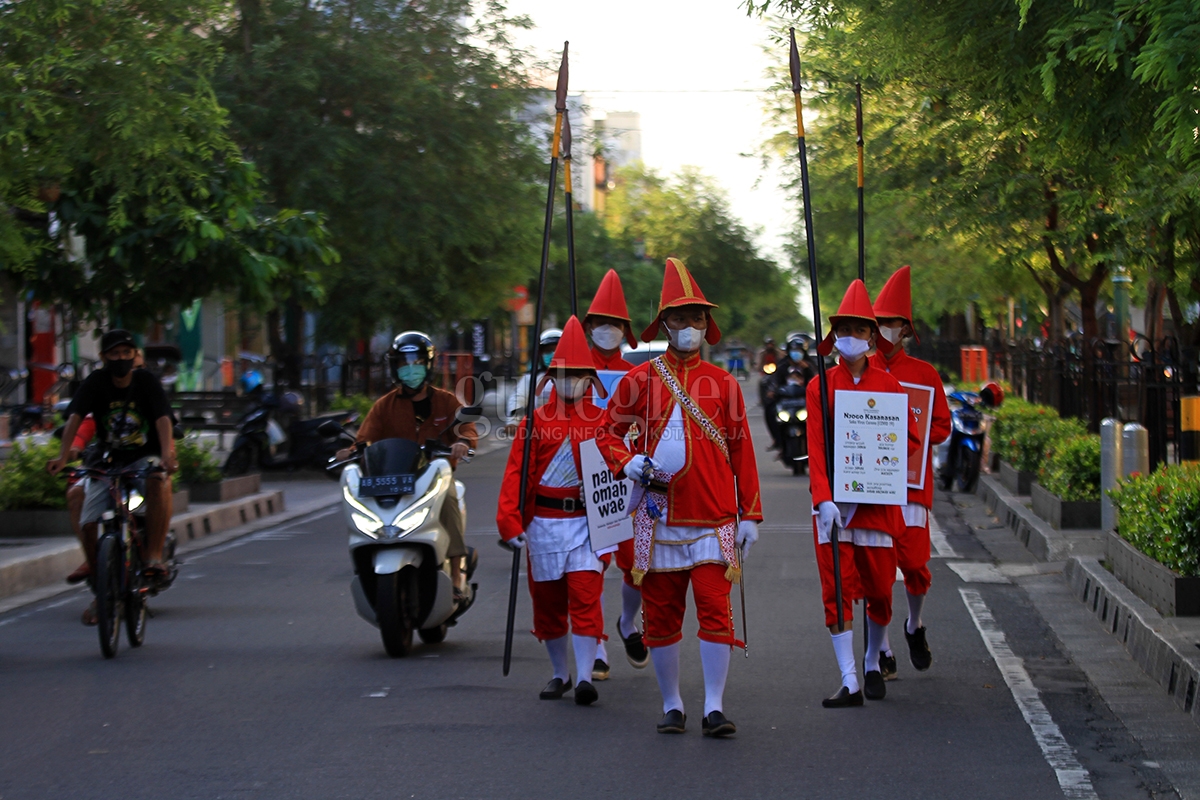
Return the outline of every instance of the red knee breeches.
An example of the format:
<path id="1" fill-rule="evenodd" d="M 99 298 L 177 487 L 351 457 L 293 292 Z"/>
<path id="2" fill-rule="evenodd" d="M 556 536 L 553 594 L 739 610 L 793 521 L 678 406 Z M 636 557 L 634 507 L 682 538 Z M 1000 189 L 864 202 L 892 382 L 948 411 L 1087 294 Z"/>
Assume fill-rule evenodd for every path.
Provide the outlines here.
<path id="1" fill-rule="evenodd" d="M 852 606 L 853 600 L 866 598 L 867 613 L 874 622 L 886 625 L 891 621 L 891 597 L 896 568 L 896 554 L 894 548 L 857 546 L 849 542 L 839 542 L 839 548 L 844 622 L 853 619 Z M 826 627 L 838 624 L 834 578 L 832 544 L 815 544 L 820 575 Z M 816 533 L 814 525 L 814 542 L 816 542 Z"/>
<path id="2" fill-rule="evenodd" d="M 930 535 L 928 525 L 921 527 L 907 527 L 904 535 L 895 541 L 898 568 L 903 572 L 905 588 L 911 595 L 926 595 L 931 583 L 931 574 L 927 566 L 931 555 Z"/>
<path id="3" fill-rule="evenodd" d="M 533 605 L 534 635 L 541 641 L 560 638 L 568 633 L 568 623 L 570 631 L 577 635 L 595 637 L 599 640 L 605 638 L 601 598 L 603 586 L 603 573 L 588 571 L 567 572 L 562 578 L 551 581 L 534 581 L 530 576 L 529 583 Z"/>
<path id="4" fill-rule="evenodd" d="M 726 565 L 709 563 L 699 565 L 688 570 L 646 573 L 641 585 L 645 625 L 645 644 L 650 647 L 659 647 L 673 644 L 682 640 L 682 626 L 687 604 L 687 587 L 691 584 L 699 625 L 698 638 L 705 641 L 732 645 L 739 644 L 734 636 L 730 598 L 731 582 L 725 579 Z"/>

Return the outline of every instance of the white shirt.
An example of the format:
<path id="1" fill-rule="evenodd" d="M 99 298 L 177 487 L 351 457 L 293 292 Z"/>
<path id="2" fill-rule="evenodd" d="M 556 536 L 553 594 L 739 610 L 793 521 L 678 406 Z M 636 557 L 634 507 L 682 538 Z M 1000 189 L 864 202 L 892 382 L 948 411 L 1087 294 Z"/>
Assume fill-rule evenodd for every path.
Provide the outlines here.
<path id="1" fill-rule="evenodd" d="M 527 544 L 533 581 L 548 581 L 560 579 L 566 572 L 585 571 L 603 572 L 603 565 L 591 550 L 586 517 L 554 518 L 534 516 L 526 532 Z M 575 466 L 572 445 L 565 439 L 544 472 L 539 485 L 549 488 L 563 488 L 579 485 L 579 477 Z"/>

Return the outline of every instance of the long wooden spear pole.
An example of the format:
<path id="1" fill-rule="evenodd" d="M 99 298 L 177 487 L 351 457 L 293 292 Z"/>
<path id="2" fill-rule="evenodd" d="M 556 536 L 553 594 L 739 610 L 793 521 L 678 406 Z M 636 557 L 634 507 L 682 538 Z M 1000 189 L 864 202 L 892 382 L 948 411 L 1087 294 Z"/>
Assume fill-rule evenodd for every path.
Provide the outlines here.
<path id="1" fill-rule="evenodd" d="M 857 156 L 857 224 L 858 246 L 858 278 L 865 283 L 865 222 L 864 199 L 864 144 L 861 82 L 855 82 L 855 105 Z"/>
<path id="2" fill-rule="evenodd" d="M 793 27 L 790 31 L 790 71 L 796 111 L 798 152 L 801 169 L 802 194 L 808 264 L 813 302 L 813 317 L 816 333 L 819 341 L 822 328 L 813 225 L 813 218 L 803 116 L 801 76 L 801 66 Z M 817 364 L 824 434 L 824 454 L 827 479 L 833 474 L 833 417 L 824 358 L 818 351 Z M 836 519 L 831 534 L 832 555 L 838 630 L 844 631 L 844 615 L 842 601 L 842 587 L 838 527 Z"/>
<path id="3" fill-rule="evenodd" d="M 530 377 L 525 405 L 524 436 L 518 499 L 519 514 L 523 521 L 528 484 L 528 464 L 530 460 L 536 386 L 536 372 L 549 260 L 550 241 L 562 128 L 565 110 L 568 80 L 568 43 L 564 41 L 564 48 L 557 81 L 555 106 L 556 111 L 551 153 L 550 173 L 547 195 L 534 331 L 530 344 Z M 521 557 L 521 548 L 514 548 L 510 579 L 510 588 L 503 659 L 503 675 L 507 676 L 510 670 Z"/>
<path id="4" fill-rule="evenodd" d="M 562 146 L 562 156 L 564 168 L 565 202 L 570 300 L 571 315 L 578 317 L 576 271 L 573 222 L 572 179 L 572 144 L 571 127 L 568 113 L 563 117 Z"/>

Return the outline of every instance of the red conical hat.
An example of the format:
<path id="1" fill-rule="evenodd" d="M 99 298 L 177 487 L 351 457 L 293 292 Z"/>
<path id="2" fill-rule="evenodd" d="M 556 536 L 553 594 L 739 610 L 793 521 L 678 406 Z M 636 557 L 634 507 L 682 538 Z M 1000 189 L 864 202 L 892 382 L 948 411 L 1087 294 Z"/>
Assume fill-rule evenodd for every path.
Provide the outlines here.
<path id="1" fill-rule="evenodd" d="M 699 287 L 681 260 L 674 258 L 668 258 L 665 267 L 663 284 L 658 313 L 653 321 L 641 334 L 642 341 L 649 342 L 656 338 L 662 313 L 667 309 L 690 305 L 699 305 L 717 309 L 716 304 L 707 301 Z M 721 332 L 710 312 L 705 338 L 710 345 L 714 345 L 720 340 Z"/>
<path id="2" fill-rule="evenodd" d="M 535 389 L 535 394 L 540 394 L 545 384 L 552 376 L 553 372 L 560 369 L 585 370 L 590 371 L 597 393 L 602 397 L 607 397 L 606 391 L 596 376 L 595 363 L 587 342 L 587 338 L 577 317 L 571 316 L 564 325 L 562 335 L 557 345 L 548 368 Z"/>
<path id="3" fill-rule="evenodd" d="M 912 326 L 911 278 L 911 266 L 905 265 L 895 272 L 887 281 L 874 302 L 873 308 L 876 318 L 903 318 Z M 916 335 L 914 326 L 914 338 L 919 344 L 919 339 Z"/>
<path id="4" fill-rule="evenodd" d="M 594 298 L 585 315 L 584 320 L 593 315 L 604 316 L 620 319 L 625 321 L 624 331 L 626 340 L 631 348 L 637 348 L 637 340 L 632 331 L 631 322 L 623 292 L 622 284 L 618 275 L 615 270 L 609 269 L 602 280 Z"/>
<path id="5" fill-rule="evenodd" d="M 842 319 L 858 319 L 868 321 L 877 328 L 878 325 L 866 287 L 861 280 L 855 279 L 848 288 L 836 313 L 829 316 L 830 331 L 818 347 L 818 353 L 823 356 L 828 356 L 833 349 L 837 324 Z M 882 352 L 887 353 L 891 351 L 892 345 L 881 337 L 877 337 L 877 348 Z"/>

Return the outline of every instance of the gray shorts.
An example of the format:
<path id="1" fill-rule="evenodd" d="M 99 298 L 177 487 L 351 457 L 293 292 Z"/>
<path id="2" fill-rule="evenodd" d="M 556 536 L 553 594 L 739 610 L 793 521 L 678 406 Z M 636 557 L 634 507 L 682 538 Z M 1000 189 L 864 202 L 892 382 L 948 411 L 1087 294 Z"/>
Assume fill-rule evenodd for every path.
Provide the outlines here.
<path id="1" fill-rule="evenodd" d="M 80 525 L 85 525 L 99 521 L 105 511 L 113 509 L 113 505 L 110 493 L 110 482 L 106 479 L 87 477 L 83 482 L 85 497 L 80 516 Z M 160 464 L 161 458 L 154 456 L 148 456 L 131 463 L 128 467 L 143 468 Z M 140 478 L 137 482 L 137 491 L 145 497 L 145 480 Z M 134 513 L 145 513 L 145 502 Z"/>

